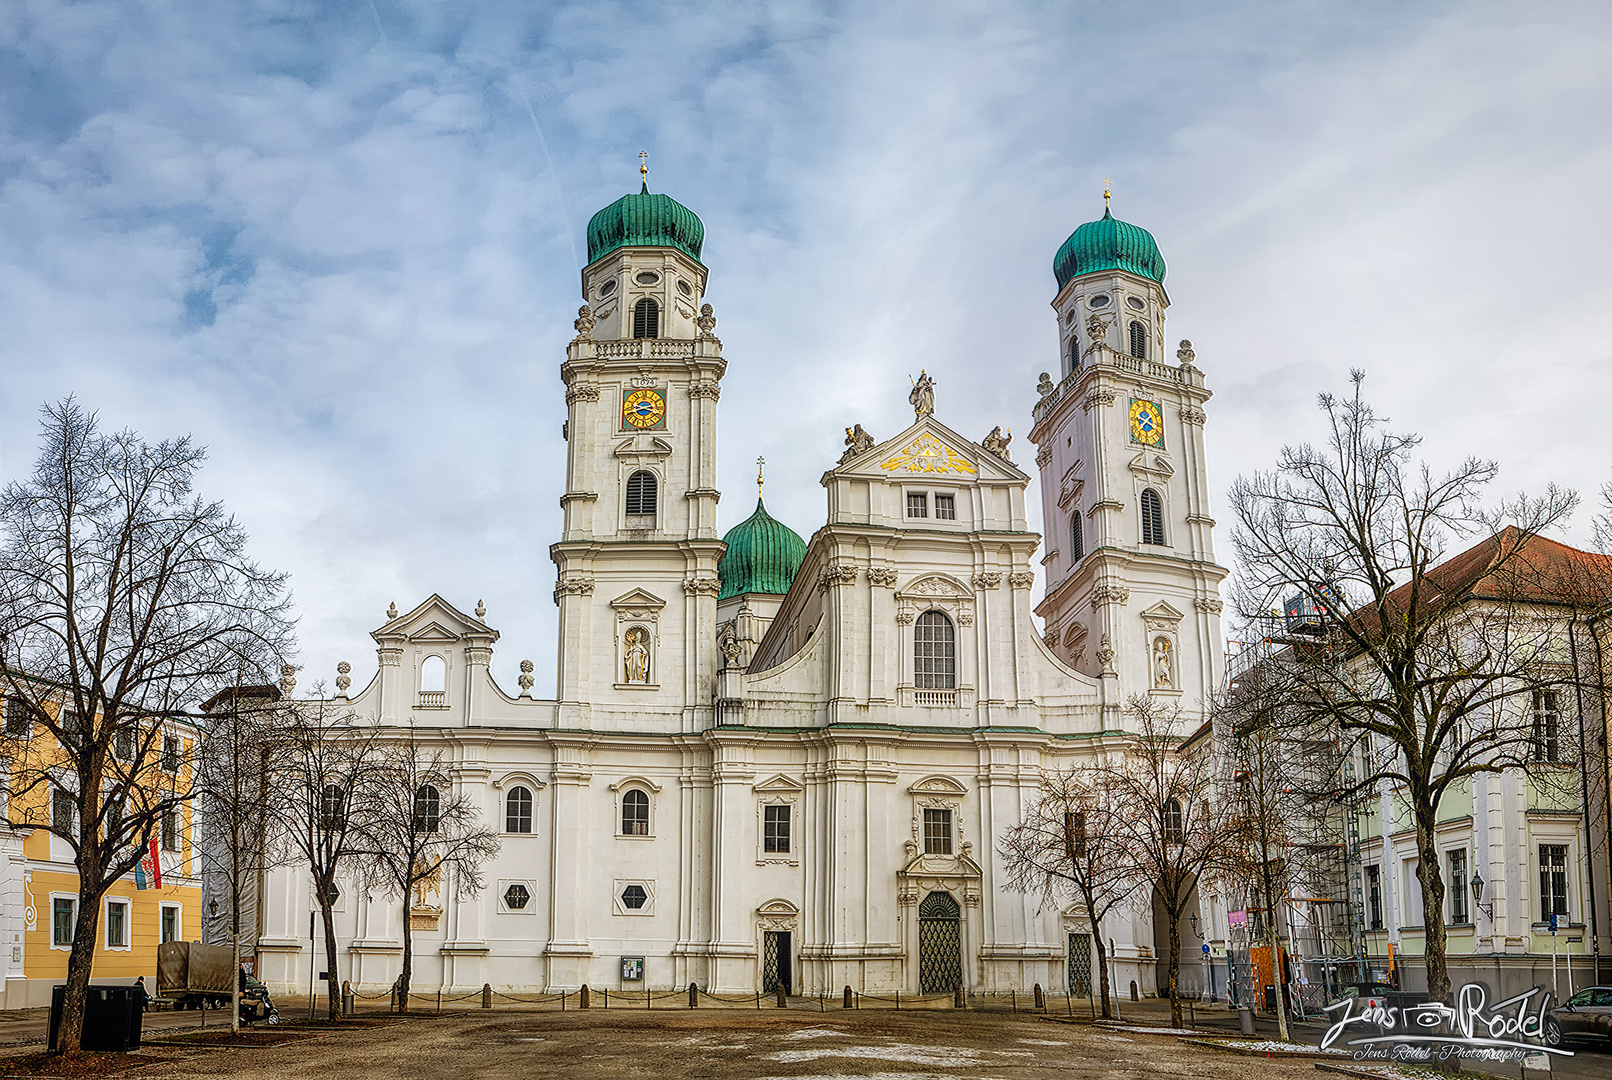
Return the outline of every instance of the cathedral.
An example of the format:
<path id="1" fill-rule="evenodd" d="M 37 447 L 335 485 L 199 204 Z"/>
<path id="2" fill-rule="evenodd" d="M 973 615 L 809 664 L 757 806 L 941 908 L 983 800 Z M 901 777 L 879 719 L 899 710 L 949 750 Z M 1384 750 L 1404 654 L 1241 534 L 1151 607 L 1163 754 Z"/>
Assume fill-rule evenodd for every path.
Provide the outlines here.
<path id="1" fill-rule="evenodd" d="M 701 219 L 646 183 L 591 218 L 576 333 L 558 367 L 568 406 L 563 531 L 552 547 L 560 639 L 555 700 L 534 699 L 529 662 L 513 693 L 489 673 L 498 630 L 435 594 L 374 629 L 376 675 L 359 691 L 341 664 L 337 703 L 365 723 L 414 730 L 454 761 L 451 783 L 478 802 L 503 844 L 478 895 L 463 900 L 449 887 L 410 898 L 416 989 L 530 991 L 699 987 L 715 992 L 894 993 L 1090 987 L 1093 930 L 1081 909 L 1006 890 L 996 841 L 1036 798 L 1043 772 L 1078 767 L 1121 741 L 1133 695 L 1170 699 L 1196 727 L 1223 671 L 1219 592 L 1203 443 L 1207 391 L 1189 342 L 1167 347 L 1165 265 L 1151 234 L 1108 213 L 1077 228 L 1053 259 L 1059 354 L 1030 399 L 1033 472 L 997 430 L 978 441 L 945 425 L 927 375 L 912 385 L 912 424 L 882 440 L 854 425 L 839 461 L 824 461 L 824 521 L 806 541 L 757 504 L 752 517 L 719 536 L 716 437 L 726 360 L 709 303 Z M 325 949 L 307 936 L 314 900 L 305 869 L 272 870 L 264 881 L 256 947 L 258 973 L 281 992 L 305 987 Z M 385 990 L 400 971 L 402 903 L 351 881 L 336 901 L 341 973 L 362 991 Z M 1150 912 L 1120 908 L 1107 919 L 1117 990 L 1157 991 L 1160 944 Z M 1043 521 L 1029 521 L 1025 491 L 1039 481 Z"/>

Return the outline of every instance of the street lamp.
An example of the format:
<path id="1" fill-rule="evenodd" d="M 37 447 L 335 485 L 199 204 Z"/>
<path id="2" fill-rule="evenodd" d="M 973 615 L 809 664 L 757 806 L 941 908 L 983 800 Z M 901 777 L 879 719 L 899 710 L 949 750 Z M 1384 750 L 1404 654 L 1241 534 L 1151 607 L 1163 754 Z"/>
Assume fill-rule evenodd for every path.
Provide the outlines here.
<path id="1" fill-rule="evenodd" d="M 1199 940 L 1204 940 L 1204 935 L 1200 930 L 1200 921 L 1199 916 L 1195 911 L 1189 915 L 1189 919 L 1192 931 Z"/>
<path id="2" fill-rule="evenodd" d="M 1493 918 L 1493 900 L 1486 906 L 1481 902 L 1485 883 L 1476 867 L 1469 883 L 1474 906 L 1483 912 L 1492 922 Z"/>

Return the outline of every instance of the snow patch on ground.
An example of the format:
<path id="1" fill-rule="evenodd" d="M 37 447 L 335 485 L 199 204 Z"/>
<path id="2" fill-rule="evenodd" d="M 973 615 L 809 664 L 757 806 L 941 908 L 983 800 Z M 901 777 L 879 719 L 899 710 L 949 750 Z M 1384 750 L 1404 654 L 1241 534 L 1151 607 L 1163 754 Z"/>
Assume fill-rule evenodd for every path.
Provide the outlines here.
<path id="1" fill-rule="evenodd" d="M 1109 1030 L 1122 1031 L 1135 1033 L 1192 1036 L 1203 1036 L 1211 1033 L 1190 1029 L 1167 1027 L 1155 1027 L 1109 1024 L 1101 1025 Z"/>
<path id="2" fill-rule="evenodd" d="M 882 1072 L 867 1074 L 810 1074 L 810 1080 L 959 1080 L 956 1074 L 900 1072 Z M 785 1077 L 767 1077 L 760 1080 L 802 1080 L 798 1074 Z M 981 1076 L 973 1080 L 1005 1080 L 999 1077 Z"/>
<path id="3" fill-rule="evenodd" d="M 926 1066 L 957 1067 L 977 1066 L 984 1063 L 988 1057 L 1034 1057 L 1032 1051 L 978 1051 L 955 1047 L 936 1047 L 896 1043 L 885 1046 L 859 1046 L 814 1048 L 780 1051 L 766 1057 L 782 1063 L 801 1063 L 828 1057 L 850 1057 L 873 1060 L 894 1061 Z"/>
<path id="4" fill-rule="evenodd" d="M 1337 1048 L 1323 1049 L 1317 1046 L 1301 1045 L 1268 1040 L 1237 1040 L 1215 1039 L 1216 1044 L 1263 1053 L 1304 1053 L 1308 1054 L 1321 1053 L 1345 1056 L 1352 1056 L 1350 1051 Z"/>
<path id="5" fill-rule="evenodd" d="M 1134 1043 L 1135 1040 L 1121 1036 L 1115 1035 L 1093 1033 L 1089 1037 L 1097 1040 L 1124 1043 Z"/>
<path id="6" fill-rule="evenodd" d="M 1064 1041 L 1024 1038 L 1021 1038 L 1017 1040 L 1020 1044 L 1053 1047 L 1060 1047 L 1071 1045 Z"/>
<path id="7" fill-rule="evenodd" d="M 782 1039 L 797 1040 L 830 1037 L 848 1037 L 849 1033 L 841 1030 L 822 1027 L 805 1028 L 782 1035 Z"/>

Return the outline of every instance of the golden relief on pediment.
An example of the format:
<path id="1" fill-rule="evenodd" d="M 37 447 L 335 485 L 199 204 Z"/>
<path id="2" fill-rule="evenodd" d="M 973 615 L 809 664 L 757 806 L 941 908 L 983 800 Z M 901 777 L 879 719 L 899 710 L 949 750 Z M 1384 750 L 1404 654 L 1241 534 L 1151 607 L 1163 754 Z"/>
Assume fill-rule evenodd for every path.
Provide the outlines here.
<path id="1" fill-rule="evenodd" d="M 917 437 L 895 456 L 882 463 L 881 468 L 893 471 L 897 470 L 912 473 L 947 473 L 951 472 L 976 474 L 977 470 L 972 464 L 931 434 L 926 433 Z"/>

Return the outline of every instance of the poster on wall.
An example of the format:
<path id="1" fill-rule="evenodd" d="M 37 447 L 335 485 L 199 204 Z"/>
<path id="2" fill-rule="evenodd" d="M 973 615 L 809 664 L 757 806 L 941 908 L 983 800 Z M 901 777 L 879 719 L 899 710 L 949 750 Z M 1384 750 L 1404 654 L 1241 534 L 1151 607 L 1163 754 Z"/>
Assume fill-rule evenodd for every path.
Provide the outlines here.
<path id="1" fill-rule="evenodd" d="M 623 982 L 643 981 L 644 957 L 621 957 L 621 978 Z"/>

